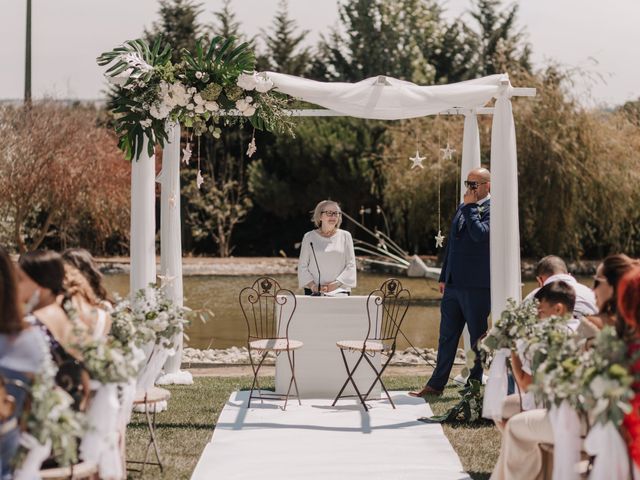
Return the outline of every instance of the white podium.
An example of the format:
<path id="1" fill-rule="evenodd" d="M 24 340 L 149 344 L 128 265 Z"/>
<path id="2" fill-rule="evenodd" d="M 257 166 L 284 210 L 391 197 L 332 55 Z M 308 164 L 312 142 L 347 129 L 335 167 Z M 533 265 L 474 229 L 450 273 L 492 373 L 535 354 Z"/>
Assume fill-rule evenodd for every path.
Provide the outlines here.
<path id="1" fill-rule="evenodd" d="M 335 398 L 347 378 L 347 374 L 342 357 L 336 343 L 340 340 L 364 340 L 368 326 L 366 296 L 313 297 L 309 296 L 296 296 L 297 306 L 290 324 L 289 338 L 302 341 L 305 345 L 295 351 L 295 364 L 296 378 L 301 398 Z M 291 376 L 289 363 L 285 351 L 278 356 L 276 363 L 275 383 L 277 393 L 286 393 Z M 364 395 L 375 378 L 375 374 L 364 358 L 354 377 L 360 393 Z M 350 366 L 354 364 L 360 356 L 361 352 L 345 352 Z M 378 382 L 368 398 L 375 399 L 380 397 L 380 385 Z M 371 362 L 380 370 L 380 355 L 376 354 Z M 350 384 L 344 392 L 348 395 L 356 393 Z"/>

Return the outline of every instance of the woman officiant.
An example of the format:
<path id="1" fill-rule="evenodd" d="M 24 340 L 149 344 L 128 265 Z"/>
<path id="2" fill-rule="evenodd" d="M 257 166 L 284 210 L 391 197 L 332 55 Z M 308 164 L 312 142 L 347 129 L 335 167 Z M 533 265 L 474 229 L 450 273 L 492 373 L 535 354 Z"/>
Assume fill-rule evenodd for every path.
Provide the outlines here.
<path id="1" fill-rule="evenodd" d="M 311 220 L 317 228 L 306 233 L 303 238 L 301 248 L 298 267 L 298 273 L 299 287 L 304 289 L 306 295 L 335 295 L 344 294 L 349 295 L 352 288 L 356 287 L 356 273 L 355 256 L 352 238 L 350 232 L 339 229 L 342 219 L 342 213 L 338 204 L 330 199 L 319 202 L 313 211 Z"/>

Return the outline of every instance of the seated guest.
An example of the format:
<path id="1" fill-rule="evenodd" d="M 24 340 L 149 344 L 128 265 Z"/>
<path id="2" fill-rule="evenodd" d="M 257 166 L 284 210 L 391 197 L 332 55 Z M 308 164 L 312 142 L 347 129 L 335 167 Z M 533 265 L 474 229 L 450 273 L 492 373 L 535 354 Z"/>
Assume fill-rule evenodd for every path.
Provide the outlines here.
<path id="1" fill-rule="evenodd" d="M 79 318 L 88 328 L 92 338 L 97 339 L 107 335 L 111 326 L 111 318 L 103 306 L 96 297 L 90 285 L 87 280 L 78 269 L 66 262 L 64 268 L 65 272 L 64 285 L 67 297 L 71 300 L 73 306 L 77 313 Z"/>
<path id="2" fill-rule="evenodd" d="M 565 262 L 559 256 L 550 255 L 541 259 L 536 266 L 535 274 L 539 287 L 528 294 L 525 300 L 533 299 L 537 291 L 546 284 L 557 281 L 562 281 L 567 283 L 575 290 L 576 298 L 575 306 L 573 310 L 574 316 L 578 318 L 582 316 L 593 315 L 597 313 L 598 309 L 595 302 L 594 292 L 586 286 L 580 283 L 569 273 Z"/>
<path id="3" fill-rule="evenodd" d="M 64 264 L 60 255 L 50 251 L 37 251 L 24 254 L 19 259 L 18 279 L 19 283 L 19 296 L 22 301 L 31 305 L 32 309 L 26 320 L 41 330 L 47 340 L 52 357 L 58 368 L 55 382 L 74 398 L 74 409 L 84 410 L 90 393 L 89 384 L 89 377 L 81 362 L 81 356 L 74 346 L 80 344 L 88 337 L 85 326 L 78 321 L 75 325 L 61 306 L 68 300 L 64 287 Z M 73 330 L 83 330 L 78 336 Z"/>
<path id="4" fill-rule="evenodd" d="M 576 294 L 573 286 L 563 281 L 554 281 L 545 285 L 536 292 L 534 297 L 538 302 L 538 319 L 543 320 L 552 316 L 567 317 L 567 327 L 574 332 L 578 327 L 578 322 L 572 316 L 576 300 Z M 521 394 L 511 394 L 504 400 L 502 415 L 505 420 L 520 412 L 537 408 L 534 396 L 527 391 L 532 381 L 531 363 L 522 350 L 522 344 L 518 344 L 518 353 L 512 352 L 511 357 L 511 364 L 514 378 Z"/>
<path id="5" fill-rule="evenodd" d="M 634 267 L 623 277 L 619 283 L 617 302 L 618 312 L 621 321 L 625 326 L 623 330 L 625 338 L 629 346 L 629 354 L 633 354 L 640 349 L 640 267 Z M 631 402 L 631 411 L 624 416 L 623 426 L 628 446 L 630 458 L 633 460 L 635 469 L 640 469 L 640 384 L 637 382 L 632 385 L 635 395 Z M 631 367 L 636 379 L 640 370 L 640 361 Z"/>
<path id="6" fill-rule="evenodd" d="M 616 254 L 606 257 L 604 260 L 597 268 L 594 278 L 594 285 L 593 289 L 596 299 L 599 314 L 587 317 L 586 320 L 597 329 L 602 329 L 604 325 L 617 325 L 617 312 L 616 303 L 618 282 L 633 266 L 638 264 L 637 261 L 623 254 Z"/>
<path id="7" fill-rule="evenodd" d="M 34 374 L 39 371 L 46 351 L 44 339 L 38 329 L 31 327 L 24 321 L 18 298 L 17 281 L 15 268 L 8 254 L 0 247 L 0 382 L 2 386 L 0 390 L 0 447 L 0 479 L 11 478 L 12 470 L 11 462 L 17 451 L 19 443 L 19 433 L 18 422 L 21 417 L 26 397 L 26 390 L 33 380 Z"/>
<path id="8" fill-rule="evenodd" d="M 349 293 L 356 285 L 356 269 L 354 248 L 351 234 L 347 231 L 339 229 L 342 219 L 342 213 L 338 204 L 330 200 L 325 200 L 318 203 L 313 212 L 312 221 L 317 228 L 306 233 L 303 237 L 298 266 L 298 275 L 299 287 L 304 289 L 306 295 Z"/>
<path id="9" fill-rule="evenodd" d="M 491 477 L 492 480 L 511 479 L 521 479 L 540 478 L 542 467 L 542 455 L 539 447 L 541 443 L 554 443 L 553 433 L 547 410 L 543 409 L 535 409 L 516 414 L 507 422 L 504 430 L 499 457 Z M 594 290 L 598 307 L 601 313 L 596 317 L 587 317 L 590 322 L 593 318 L 602 320 L 599 329 L 604 324 L 612 325 L 616 322 L 613 316 L 617 310 L 615 302 L 618 296 L 617 288 L 621 278 L 632 269 L 636 262 L 625 255 L 608 256 L 598 268 L 595 277 L 596 283 Z"/>
<path id="10" fill-rule="evenodd" d="M 82 248 L 72 248 L 64 251 L 62 254 L 64 261 L 78 269 L 87 280 L 91 287 L 95 296 L 106 310 L 110 310 L 114 303 L 103 284 L 103 276 L 97 266 L 95 261 L 90 252 Z"/>

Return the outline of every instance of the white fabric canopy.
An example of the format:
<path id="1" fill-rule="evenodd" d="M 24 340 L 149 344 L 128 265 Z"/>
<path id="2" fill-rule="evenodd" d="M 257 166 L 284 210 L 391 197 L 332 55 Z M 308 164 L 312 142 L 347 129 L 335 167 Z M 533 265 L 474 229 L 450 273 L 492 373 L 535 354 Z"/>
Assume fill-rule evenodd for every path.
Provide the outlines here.
<path id="1" fill-rule="evenodd" d="M 426 86 L 419 86 L 409 82 L 390 77 L 382 76 L 369 78 L 356 83 L 329 82 L 321 82 L 274 72 L 265 72 L 277 91 L 335 111 L 353 117 L 386 120 L 395 120 L 422 117 L 439 113 L 455 107 L 470 109 L 481 107 L 494 97 L 498 95 L 503 88 L 502 82 L 508 82 L 508 75 L 500 74 L 448 85 Z"/>
<path id="2" fill-rule="evenodd" d="M 277 91 L 332 110 L 343 115 L 369 119 L 396 120 L 420 117 L 460 109 L 465 115 L 465 128 L 463 144 L 461 182 L 465 179 L 468 171 L 480 165 L 480 148 L 476 112 L 492 99 L 496 98 L 492 131 L 491 162 L 492 180 L 491 235 L 491 298 L 493 319 L 498 318 L 510 297 L 519 301 L 521 297 L 520 252 L 518 217 L 517 157 L 514 124 L 510 99 L 514 95 L 535 96 L 535 89 L 513 89 L 505 73 L 449 85 L 423 86 L 384 76 L 370 78 L 354 84 L 320 82 L 273 72 L 263 72 L 273 83 Z M 133 163 L 132 178 L 131 260 L 131 288 L 132 292 L 155 280 L 155 259 L 154 158 L 146 156 L 146 145 L 141 156 Z M 172 299 L 182 302 L 181 256 L 179 210 L 179 188 L 178 165 L 174 165 L 170 180 L 162 174 L 162 270 L 164 275 L 178 277 L 169 292 Z M 173 158 L 179 153 L 177 137 L 170 141 L 166 153 Z M 179 354 L 169 369 L 175 371 L 179 362 Z M 178 193 L 172 197 L 172 189 Z"/>

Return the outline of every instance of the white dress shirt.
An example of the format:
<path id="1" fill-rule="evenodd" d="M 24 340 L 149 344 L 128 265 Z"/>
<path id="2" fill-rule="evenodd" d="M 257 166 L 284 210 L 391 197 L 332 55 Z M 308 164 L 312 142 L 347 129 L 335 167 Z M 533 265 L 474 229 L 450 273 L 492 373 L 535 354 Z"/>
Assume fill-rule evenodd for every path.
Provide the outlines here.
<path id="1" fill-rule="evenodd" d="M 563 281 L 572 286 L 576 294 L 576 300 L 573 312 L 575 317 L 593 315 L 598 313 L 594 292 L 588 287 L 580 283 L 570 274 L 556 274 L 549 277 L 545 280 L 544 285 L 548 284 L 555 281 Z M 537 292 L 540 288 L 536 288 L 525 297 L 525 301 L 532 300 Z M 577 330 L 577 325 L 569 325 L 573 330 Z"/>

